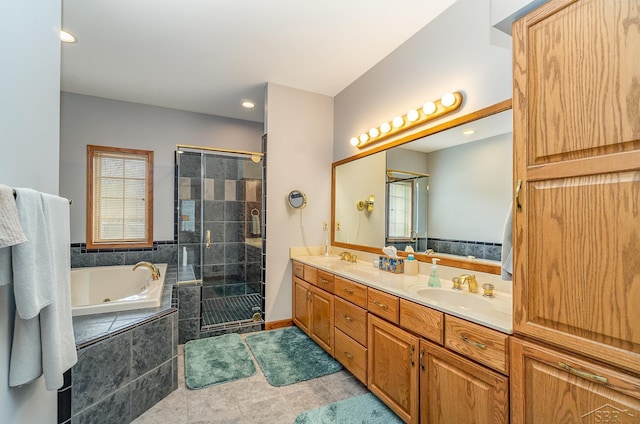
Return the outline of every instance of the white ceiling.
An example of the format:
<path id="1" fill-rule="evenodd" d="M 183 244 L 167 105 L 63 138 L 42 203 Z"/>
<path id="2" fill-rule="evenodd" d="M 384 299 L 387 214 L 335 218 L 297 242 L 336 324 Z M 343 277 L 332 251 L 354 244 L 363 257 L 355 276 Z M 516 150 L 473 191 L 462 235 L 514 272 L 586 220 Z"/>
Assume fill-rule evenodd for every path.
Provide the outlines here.
<path id="1" fill-rule="evenodd" d="M 62 45 L 62 86 L 63 91 L 261 122 L 264 115 L 264 88 L 266 81 L 331 96 L 336 95 L 451 5 L 456 0 L 326 0 L 315 2 L 296 0 L 63 0 L 63 28 L 77 36 L 77 43 Z M 259 105 L 253 110 L 247 111 L 239 105 L 245 99 L 252 99 Z"/>
<path id="2" fill-rule="evenodd" d="M 401 146 L 405 149 L 427 153 L 476 141 L 483 140 L 500 135 L 513 132 L 513 114 L 511 109 L 505 111 L 468 123 L 451 128 L 445 131 L 430 135 Z M 472 130 L 475 132 L 469 136 L 462 133 L 467 130 Z"/>

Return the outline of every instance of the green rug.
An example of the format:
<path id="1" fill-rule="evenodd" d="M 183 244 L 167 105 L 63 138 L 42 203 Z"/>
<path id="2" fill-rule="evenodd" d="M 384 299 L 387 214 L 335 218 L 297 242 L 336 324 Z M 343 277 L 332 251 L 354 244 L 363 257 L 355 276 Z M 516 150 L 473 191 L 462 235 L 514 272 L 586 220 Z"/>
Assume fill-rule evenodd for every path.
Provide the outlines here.
<path id="1" fill-rule="evenodd" d="M 368 393 L 305 412 L 297 416 L 293 424 L 351 424 L 355 423 L 378 424 L 392 424 L 396 423 L 400 424 L 404 422 L 374 395 L 370 393 Z"/>
<path id="2" fill-rule="evenodd" d="M 215 337 L 189 341 L 184 345 L 185 365 L 185 378 L 186 386 L 191 389 L 198 389 L 251 376 L 256 373 L 256 369 L 248 351 L 240 336 L 234 333 Z"/>
<path id="3" fill-rule="evenodd" d="M 336 361 L 297 327 L 288 327 L 283 329 L 265 331 L 247 336 L 245 340 L 255 357 L 267 380 L 272 386 L 284 386 L 334 373 L 342 369 L 342 365 Z"/>

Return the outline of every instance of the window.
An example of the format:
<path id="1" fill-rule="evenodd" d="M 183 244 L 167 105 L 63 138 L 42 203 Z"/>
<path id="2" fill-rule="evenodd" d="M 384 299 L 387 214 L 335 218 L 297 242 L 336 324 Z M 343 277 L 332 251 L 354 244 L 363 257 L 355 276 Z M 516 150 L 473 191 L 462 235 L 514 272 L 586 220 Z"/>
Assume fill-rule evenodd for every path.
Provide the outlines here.
<path id="1" fill-rule="evenodd" d="M 148 247 L 153 246 L 153 151 L 87 145 L 87 158 L 87 248 Z"/>
<path id="2" fill-rule="evenodd" d="M 413 189 L 413 185 L 412 181 L 396 181 L 387 184 L 388 190 L 388 239 L 411 239 L 412 221 Z"/>

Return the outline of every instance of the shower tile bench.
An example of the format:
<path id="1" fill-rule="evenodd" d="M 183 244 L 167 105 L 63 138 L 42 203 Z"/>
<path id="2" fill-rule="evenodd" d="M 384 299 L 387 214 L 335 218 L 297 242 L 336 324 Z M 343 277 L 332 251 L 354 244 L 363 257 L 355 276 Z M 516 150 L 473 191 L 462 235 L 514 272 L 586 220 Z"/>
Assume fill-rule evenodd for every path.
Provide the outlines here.
<path id="1" fill-rule="evenodd" d="M 58 393 L 58 423 L 82 424 L 87 423 L 129 423 L 177 388 L 178 318 L 175 290 L 177 271 L 175 266 L 170 266 L 167 271 L 161 307 L 74 317 L 73 322 L 79 361 L 65 376 L 65 385 Z"/>

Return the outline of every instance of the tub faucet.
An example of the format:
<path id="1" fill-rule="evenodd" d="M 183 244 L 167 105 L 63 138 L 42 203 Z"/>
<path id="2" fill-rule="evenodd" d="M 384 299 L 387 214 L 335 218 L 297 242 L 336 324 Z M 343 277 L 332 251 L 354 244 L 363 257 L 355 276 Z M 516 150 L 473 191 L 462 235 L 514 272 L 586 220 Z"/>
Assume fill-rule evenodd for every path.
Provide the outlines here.
<path id="1" fill-rule="evenodd" d="M 156 266 L 151 263 L 146 261 L 141 261 L 143 262 L 139 262 L 133 267 L 133 271 L 140 267 L 144 267 L 148 268 L 151 272 L 151 276 L 152 280 L 157 280 L 159 279 L 161 274 L 159 270 Z"/>

